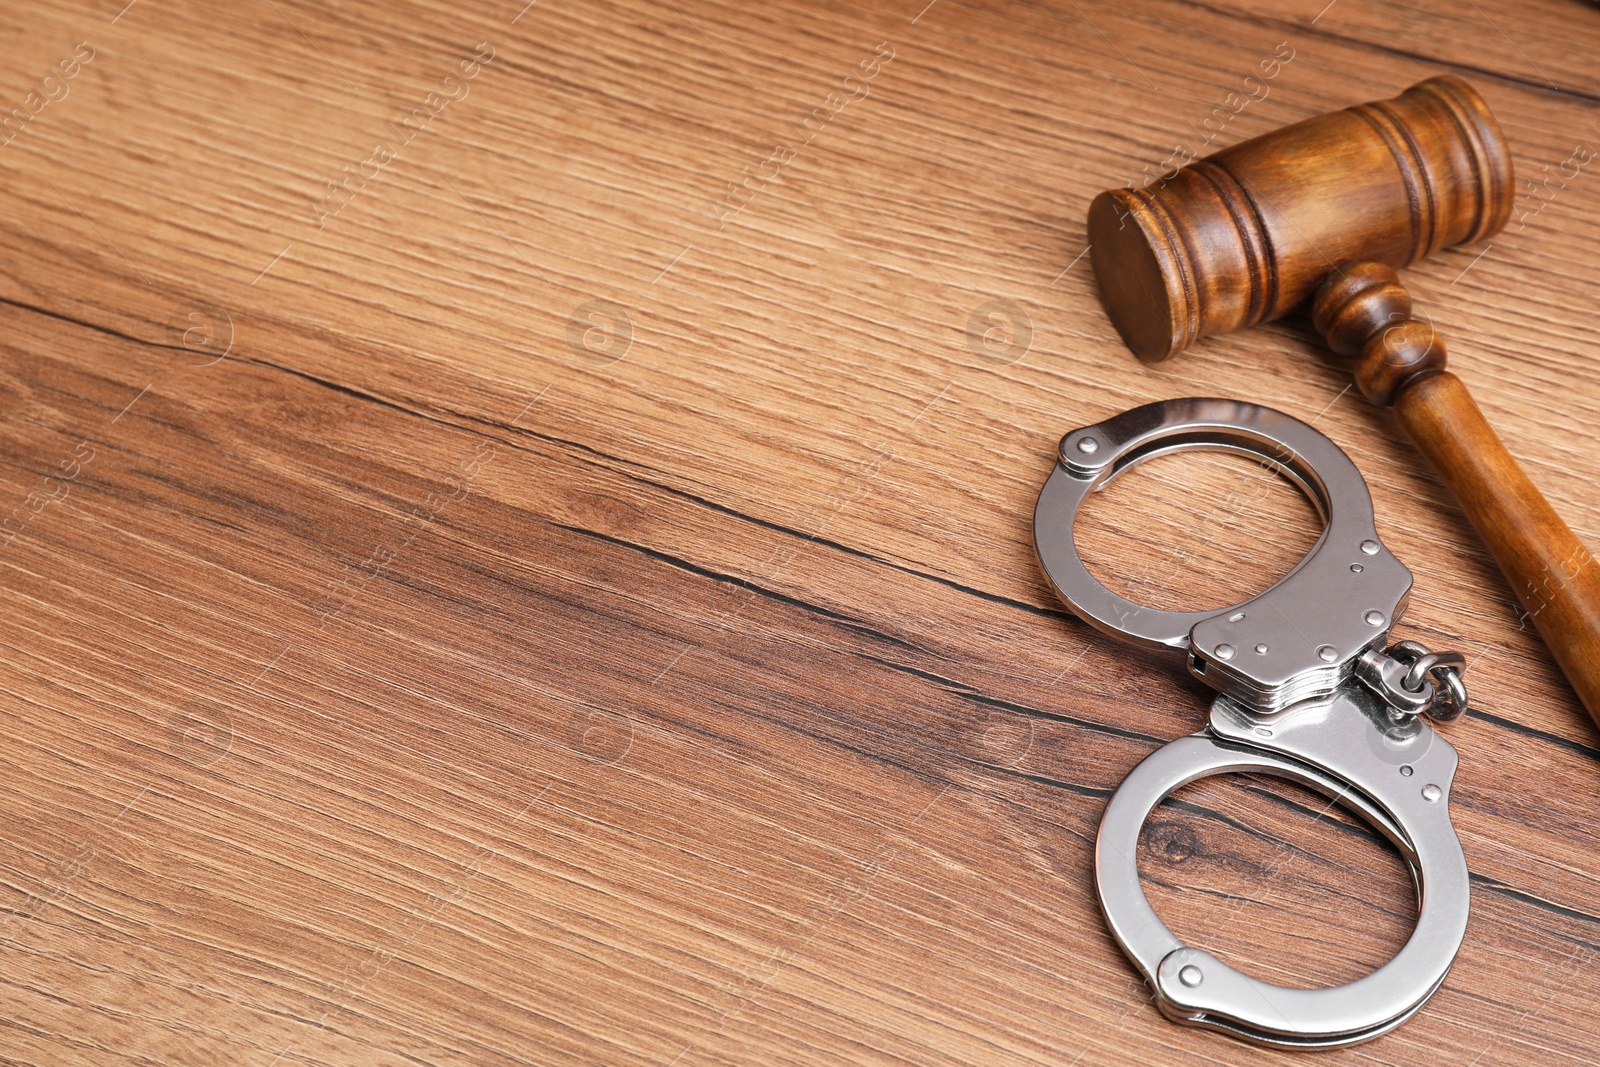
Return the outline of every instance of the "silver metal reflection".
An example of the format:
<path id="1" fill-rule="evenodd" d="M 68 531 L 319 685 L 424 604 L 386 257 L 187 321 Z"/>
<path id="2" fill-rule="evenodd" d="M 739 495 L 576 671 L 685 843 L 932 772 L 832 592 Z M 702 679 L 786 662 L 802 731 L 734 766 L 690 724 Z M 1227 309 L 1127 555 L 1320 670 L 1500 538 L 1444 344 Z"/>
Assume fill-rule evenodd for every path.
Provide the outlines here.
<path id="1" fill-rule="evenodd" d="M 1181 399 L 1147 405 L 1066 435 L 1035 512 L 1035 542 L 1042 566 L 1061 597 L 1084 621 L 1127 642 L 1184 653 L 1190 672 L 1219 691 L 1205 730 L 1162 747 L 1136 767 L 1113 796 L 1102 822 L 1096 846 L 1096 885 L 1103 913 L 1114 936 L 1153 989 L 1159 1010 L 1178 1023 L 1222 1031 L 1261 1045 L 1309 1049 L 1355 1044 L 1386 1032 L 1413 1015 L 1443 982 L 1463 942 L 1469 907 L 1468 872 L 1447 808 L 1457 755 L 1421 716 L 1452 720 L 1467 710 L 1463 658 L 1406 641 L 1386 649 L 1389 628 L 1403 614 L 1412 583 L 1411 573 L 1383 547 L 1374 525 L 1371 497 L 1357 468 L 1331 440 L 1297 419 L 1257 405 L 1218 399 Z M 1250 978 L 1205 952 L 1182 944 L 1155 914 L 1142 890 L 1135 861 L 1139 834 L 1150 812 L 1174 791 L 1202 777 L 1233 772 L 1272 773 L 1319 791 L 1360 815 L 1395 845 L 1411 869 L 1420 901 L 1417 927 L 1398 955 L 1374 972 L 1345 986 L 1316 990 L 1279 987 Z M 1122 472 L 1150 458 L 1193 448 L 1236 452 L 1265 463 L 1303 490 L 1325 520 L 1324 532 L 1305 559 L 1270 589 L 1221 611 L 1173 612 L 1138 605 L 1108 590 L 1085 569 L 1074 543 L 1074 521 L 1082 501 Z"/>

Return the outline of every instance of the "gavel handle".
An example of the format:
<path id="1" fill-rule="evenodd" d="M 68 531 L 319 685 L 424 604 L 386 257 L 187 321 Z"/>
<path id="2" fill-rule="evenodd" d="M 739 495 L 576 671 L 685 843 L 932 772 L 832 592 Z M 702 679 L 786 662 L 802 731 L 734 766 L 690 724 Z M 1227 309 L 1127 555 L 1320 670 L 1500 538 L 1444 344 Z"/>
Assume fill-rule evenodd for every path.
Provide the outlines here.
<path id="1" fill-rule="evenodd" d="M 1592 718 L 1600 727 L 1600 565 L 1528 478 L 1485 419 L 1462 380 L 1446 369 L 1446 349 L 1430 324 L 1410 318 L 1411 300 L 1393 270 L 1378 263 L 1343 264 L 1324 283 L 1313 300 L 1313 320 L 1338 353 L 1355 356 L 1355 380 L 1368 399 L 1393 406 L 1412 439 L 1454 494 Z"/>
<path id="2" fill-rule="evenodd" d="M 1458 501 L 1489 550 L 1591 717 L 1600 725 L 1600 570 L 1591 554 L 1531 482 L 1485 419 L 1461 379 L 1446 370 L 1411 383 L 1396 396 L 1394 407 L 1403 425 Z"/>

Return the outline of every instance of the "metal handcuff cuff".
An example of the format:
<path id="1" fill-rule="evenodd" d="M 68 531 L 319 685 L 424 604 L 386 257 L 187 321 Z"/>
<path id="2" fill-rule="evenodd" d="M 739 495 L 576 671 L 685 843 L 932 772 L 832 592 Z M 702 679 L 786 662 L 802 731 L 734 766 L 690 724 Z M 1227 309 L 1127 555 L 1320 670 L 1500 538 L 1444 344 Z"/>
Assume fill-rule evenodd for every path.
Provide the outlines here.
<path id="1" fill-rule="evenodd" d="M 1464 939 L 1469 907 L 1468 871 L 1447 807 L 1457 754 L 1421 717 L 1452 720 L 1466 711 L 1462 657 L 1406 642 L 1384 649 L 1389 629 L 1405 608 L 1413 577 L 1383 546 L 1375 530 L 1371 495 L 1354 463 L 1328 438 L 1295 418 L 1254 404 L 1218 399 L 1181 399 L 1150 404 L 1067 434 L 1060 443 L 1059 462 L 1040 494 L 1034 520 L 1038 558 L 1058 593 L 1077 617 L 1132 644 L 1184 653 L 1190 673 L 1218 690 L 1205 729 L 1159 748 L 1133 770 L 1114 794 L 1101 822 L 1095 853 L 1096 888 L 1105 919 L 1115 938 L 1152 988 L 1158 1008 L 1172 1020 L 1276 1047 L 1311 1049 L 1353 1044 L 1383 1034 L 1416 1013 L 1443 982 Z M 1314 990 L 1280 987 L 1248 977 L 1202 950 L 1185 946 L 1159 919 L 1142 890 L 1135 860 L 1141 827 L 1154 808 L 1176 790 L 1201 778 L 1233 771 L 1280 776 L 1318 791 L 1363 817 L 1396 847 L 1410 868 L 1420 901 L 1415 931 L 1397 955 L 1374 972 L 1343 986 Z M 1180 612 L 1142 607 L 1108 590 L 1085 569 L 1074 543 L 1074 520 L 1085 497 L 1143 460 L 1191 449 L 1225 450 L 1260 460 L 1298 486 L 1319 510 L 1326 528 L 1302 563 L 1266 591 L 1228 609 Z"/>

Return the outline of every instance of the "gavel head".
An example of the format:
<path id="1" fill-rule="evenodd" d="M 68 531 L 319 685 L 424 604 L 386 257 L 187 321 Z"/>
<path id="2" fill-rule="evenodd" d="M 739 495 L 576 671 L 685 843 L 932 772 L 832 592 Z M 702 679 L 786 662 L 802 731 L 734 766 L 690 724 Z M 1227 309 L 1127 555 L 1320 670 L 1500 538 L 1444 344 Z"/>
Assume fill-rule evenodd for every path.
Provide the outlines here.
<path id="1" fill-rule="evenodd" d="M 1498 233 L 1509 219 L 1514 199 L 1512 162 L 1503 134 L 1478 93 L 1459 78 L 1443 75 L 1421 82 L 1396 97 L 1308 119 L 1189 164 L 1144 188 L 1119 188 L 1100 193 L 1089 209 L 1088 237 L 1103 304 L 1126 344 L 1145 362 L 1167 360 L 1198 339 L 1280 317 L 1305 300 L 1341 262 L 1369 260 L 1400 268 L 1441 248 Z"/>

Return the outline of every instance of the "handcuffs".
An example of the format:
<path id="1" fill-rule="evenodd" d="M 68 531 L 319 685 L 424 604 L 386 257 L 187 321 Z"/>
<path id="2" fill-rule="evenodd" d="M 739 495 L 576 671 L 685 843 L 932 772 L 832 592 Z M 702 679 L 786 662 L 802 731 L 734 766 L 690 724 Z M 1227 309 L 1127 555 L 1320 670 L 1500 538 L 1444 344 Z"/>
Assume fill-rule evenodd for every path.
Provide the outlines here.
<path id="1" fill-rule="evenodd" d="M 1083 621 L 1132 644 L 1184 653 L 1190 673 L 1218 690 L 1205 729 L 1163 746 L 1137 766 L 1116 790 L 1102 819 L 1095 851 L 1096 890 L 1110 931 L 1153 990 L 1157 1007 L 1171 1020 L 1271 1046 L 1312 1050 L 1354 1044 L 1383 1034 L 1413 1015 L 1442 984 L 1463 942 L 1469 910 L 1469 874 L 1447 807 L 1457 754 L 1422 717 L 1449 721 L 1467 710 L 1460 654 L 1431 652 L 1411 641 L 1384 648 L 1390 628 L 1406 606 L 1413 578 L 1376 535 L 1370 492 L 1353 462 L 1326 436 L 1290 416 L 1261 406 L 1223 399 L 1180 399 L 1149 404 L 1069 433 L 1060 441 L 1059 462 L 1041 491 L 1035 514 L 1035 543 L 1042 566 L 1061 598 Z M 1372 973 L 1342 986 L 1308 991 L 1263 983 L 1178 940 L 1156 914 L 1142 889 L 1135 859 L 1141 828 L 1154 808 L 1176 790 L 1203 777 L 1232 772 L 1265 773 L 1301 783 L 1359 814 L 1395 846 L 1410 868 L 1420 901 L 1415 931 L 1395 957 Z M 1326 528 L 1307 556 L 1278 583 L 1249 599 L 1226 609 L 1179 612 L 1143 607 L 1108 590 L 1086 570 L 1074 543 L 1074 521 L 1084 499 L 1134 464 L 1190 448 L 1227 451 L 1259 460 L 1298 486 L 1319 510 Z"/>

